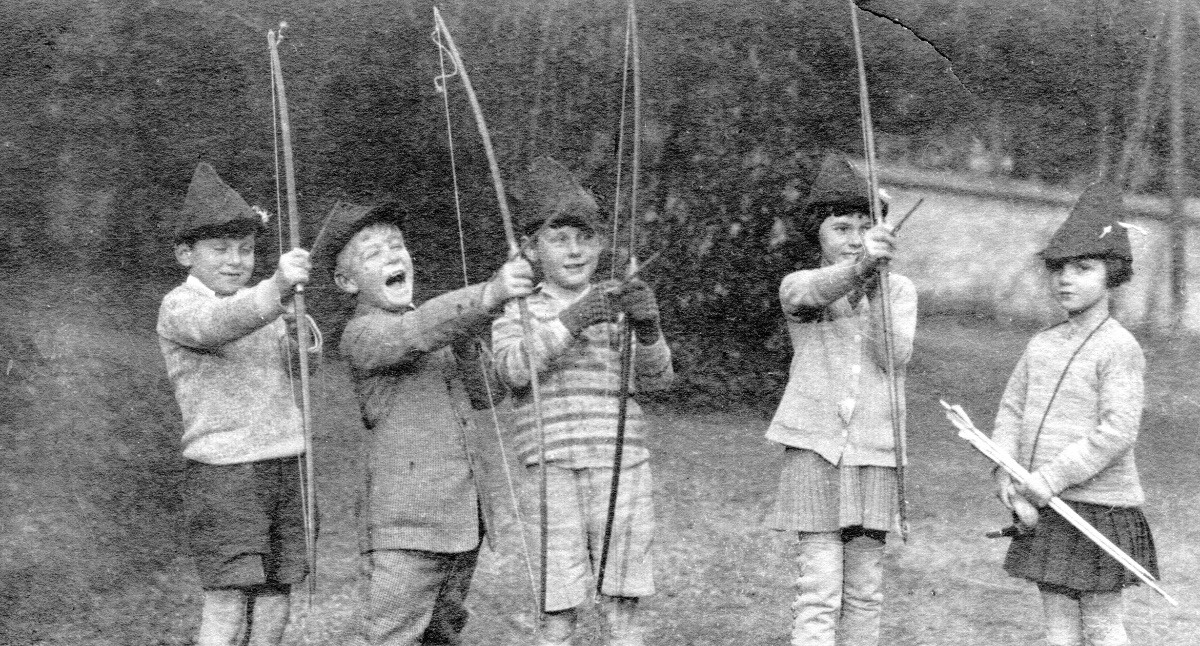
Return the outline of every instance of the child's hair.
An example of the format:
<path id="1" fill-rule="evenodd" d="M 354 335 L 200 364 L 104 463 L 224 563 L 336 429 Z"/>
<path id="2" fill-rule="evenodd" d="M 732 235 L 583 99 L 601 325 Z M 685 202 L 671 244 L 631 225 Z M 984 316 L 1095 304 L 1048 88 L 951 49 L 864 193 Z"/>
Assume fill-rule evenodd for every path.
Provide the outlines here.
<path id="1" fill-rule="evenodd" d="M 536 214 L 523 214 L 520 220 L 524 222 L 521 233 L 532 238 L 544 230 L 568 226 L 573 226 L 593 233 L 597 233 L 594 221 L 594 213 L 590 211 L 584 206 L 570 205 L 562 212 L 543 219 L 539 218 Z"/>
<path id="2" fill-rule="evenodd" d="M 224 223 L 199 227 L 181 232 L 175 237 L 174 244 L 194 245 L 198 241 L 209 239 L 242 238 L 252 234 L 257 234 L 262 228 L 259 221 L 246 218 L 239 218 Z"/>
<path id="3" fill-rule="evenodd" d="M 858 213 L 869 215 L 869 205 L 859 201 L 844 201 L 842 202 L 827 202 L 811 205 L 796 217 L 792 219 L 798 238 L 798 243 L 791 245 L 793 252 L 789 255 L 801 269 L 814 269 L 820 267 L 821 261 L 820 226 L 828 218 Z M 882 203 L 882 216 L 886 217 L 888 204 Z"/>
<path id="4" fill-rule="evenodd" d="M 1106 272 L 1106 288 L 1112 289 L 1129 281 L 1133 274 L 1132 262 L 1125 258 L 1106 256 L 1079 256 L 1075 257 L 1046 259 L 1045 266 L 1051 273 L 1061 270 L 1068 262 L 1083 259 L 1093 259 L 1103 262 Z"/>

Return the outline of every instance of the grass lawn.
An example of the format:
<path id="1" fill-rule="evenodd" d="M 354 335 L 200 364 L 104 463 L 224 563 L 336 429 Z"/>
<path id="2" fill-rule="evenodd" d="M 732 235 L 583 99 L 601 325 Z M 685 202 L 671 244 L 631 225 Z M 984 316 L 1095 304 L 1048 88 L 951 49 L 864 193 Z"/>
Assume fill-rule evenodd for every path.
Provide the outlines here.
<path id="1" fill-rule="evenodd" d="M 119 450 L 87 441 L 89 429 L 169 414 L 170 401 L 139 394 L 163 388 L 156 348 L 146 335 L 105 329 L 92 337 L 123 345 L 65 372 L 44 361 L 21 382 L 34 399 L 53 385 L 55 398 L 107 401 L 110 406 L 68 405 L 45 419 L 31 414 L 12 423 L 44 425 L 43 452 L 59 451 L 55 459 L 27 456 L 37 467 L 0 466 L 0 482 L 11 495 L 0 503 L 0 644 L 189 645 L 199 615 L 199 592 L 189 559 L 181 553 L 169 494 L 155 499 L 153 487 L 169 487 L 172 479 L 135 478 L 154 441 L 169 450 L 170 436 L 130 444 L 127 468 L 102 467 L 86 456 Z M 906 545 L 893 535 L 887 551 L 883 643 L 900 646 L 1034 644 L 1041 638 L 1040 604 L 1033 586 L 1005 575 L 1000 566 L 1007 541 L 982 537 L 1008 520 L 991 493 L 988 464 L 957 437 L 940 412 L 938 398 L 963 405 L 986 430 L 1006 379 L 1030 333 L 981 321 L 933 318 L 922 321 L 909 381 L 911 539 Z M 768 421 L 756 413 L 687 411 L 654 404 L 649 407 L 658 426 L 652 441 L 658 523 L 656 554 L 658 594 L 644 603 L 653 645 L 787 643 L 795 537 L 763 529 L 762 522 L 774 499 L 781 449 L 762 439 Z M 1194 365 L 1200 343 L 1159 339 L 1148 343 L 1147 407 L 1137 452 L 1148 501 L 1144 508 L 1156 535 L 1166 587 L 1182 602 L 1174 609 L 1141 586 L 1127 593 L 1128 627 L 1133 644 L 1191 645 L 1200 631 L 1199 501 L 1193 467 L 1200 443 L 1194 430 L 1200 420 L 1200 370 Z M 322 519 L 318 589 L 310 604 L 300 593 L 287 644 L 337 644 L 345 642 L 355 604 L 357 566 L 354 502 L 359 476 L 361 429 L 342 365 L 333 363 L 317 382 L 318 470 Z M 532 592 L 506 498 L 494 550 L 484 550 L 471 595 L 473 614 L 467 636 L 468 644 L 528 644 Z M 595 610 L 585 610 L 578 644 L 602 644 Z"/>

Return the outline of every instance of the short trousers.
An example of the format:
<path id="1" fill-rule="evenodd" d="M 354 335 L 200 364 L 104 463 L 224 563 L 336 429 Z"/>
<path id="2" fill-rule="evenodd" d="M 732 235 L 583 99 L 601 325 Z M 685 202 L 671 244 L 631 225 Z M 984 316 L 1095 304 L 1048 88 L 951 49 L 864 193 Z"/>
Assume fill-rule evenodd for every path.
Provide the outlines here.
<path id="1" fill-rule="evenodd" d="M 548 515 L 549 519 L 546 611 L 552 612 L 577 607 L 592 597 L 599 568 L 610 494 L 612 468 L 589 468 L 571 469 L 551 466 L 547 468 Z M 609 596 L 638 597 L 654 594 L 652 547 L 654 531 L 653 485 L 649 461 L 622 470 L 614 521 L 602 592 Z M 531 546 L 540 550 L 539 511 L 539 467 L 535 465 L 526 468 L 527 475 L 522 485 L 522 504 Z"/>
<path id="2" fill-rule="evenodd" d="M 300 492 L 300 460 L 294 457 L 227 465 L 214 465 L 193 461 L 187 462 L 183 498 L 189 546 L 197 566 L 203 588 L 210 589 L 292 585 L 303 580 L 307 572 L 302 500 Z"/>

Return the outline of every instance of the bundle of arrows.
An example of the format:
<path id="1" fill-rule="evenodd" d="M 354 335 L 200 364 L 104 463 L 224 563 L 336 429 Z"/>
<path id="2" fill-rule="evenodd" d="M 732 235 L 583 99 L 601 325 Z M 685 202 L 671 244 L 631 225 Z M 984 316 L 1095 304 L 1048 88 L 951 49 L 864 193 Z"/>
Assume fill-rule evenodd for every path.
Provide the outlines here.
<path id="1" fill-rule="evenodd" d="M 1160 595 L 1173 606 L 1178 606 L 1178 602 L 1160 586 L 1153 575 L 1080 516 L 1059 497 L 1053 496 L 1048 506 L 1077 528 L 1082 534 L 1097 545 Z M 1025 484 L 1032 475 L 1027 470 L 974 425 L 962 407 L 941 401 L 942 406 L 946 409 L 946 416 L 958 430 L 958 435 L 969 442 L 977 450 L 1010 475 L 1014 481 Z"/>

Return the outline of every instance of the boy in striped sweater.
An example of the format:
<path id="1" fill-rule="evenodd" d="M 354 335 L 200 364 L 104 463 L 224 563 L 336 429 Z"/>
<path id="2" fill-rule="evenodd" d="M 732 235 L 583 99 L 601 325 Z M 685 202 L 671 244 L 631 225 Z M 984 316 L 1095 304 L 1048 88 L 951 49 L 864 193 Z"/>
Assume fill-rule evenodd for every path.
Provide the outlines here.
<path id="1" fill-rule="evenodd" d="M 633 391 L 665 389 L 673 379 L 670 351 L 660 330 L 658 308 L 652 291 L 643 281 L 592 283 L 603 242 L 596 228 L 597 203 L 559 162 L 540 157 L 515 193 L 527 257 L 541 270 L 542 282 L 528 299 L 533 346 L 527 348 L 517 305 L 511 302 L 492 328 L 496 371 L 513 388 L 518 451 L 529 475 L 522 493 L 526 507 L 538 510 L 540 453 L 527 355 L 538 372 L 544 429 L 548 502 L 548 526 L 545 618 L 541 630 L 541 644 L 570 645 L 579 607 L 591 594 L 590 574 L 601 559 L 615 453 L 620 370 L 618 313 L 624 312 L 633 330 Z M 611 631 L 610 645 L 636 646 L 644 643 L 636 617 L 638 598 L 654 593 L 651 550 L 654 526 L 651 475 L 643 414 L 637 403 L 630 399 L 614 524 L 601 595 Z M 540 515 L 528 514 L 535 524 Z"/>

